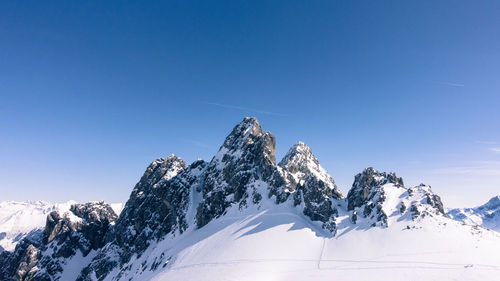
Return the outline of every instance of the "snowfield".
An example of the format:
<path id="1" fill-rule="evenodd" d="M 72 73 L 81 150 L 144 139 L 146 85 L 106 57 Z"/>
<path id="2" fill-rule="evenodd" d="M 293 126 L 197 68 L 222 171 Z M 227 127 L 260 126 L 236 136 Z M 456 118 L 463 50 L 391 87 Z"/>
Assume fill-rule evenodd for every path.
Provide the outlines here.
<path id="1" fill-rule="evenodd" d="M 131 271 L 120 280 L 191 280 L 195 279 L 210 280 L 355 280 L 497 280 L 500 273 L 500 234 L 483 228 L 466 226 L 458 222 L 445 218 L 438 220 L 431 218 L 416 222 L 403 220 L 394 222 L 387 228 L 355 226 L 348 222 L 348 217 L 344 217 L 345 222 L 335 237 L 310 220 L 291 206 L 274 206 L 266 210 L 249 209 L 242 213 L 233 209 L 224 217 L 211 222 L 201 229 L 189 230 L 179 237 L 169 237 L 148 249 L 142 256 L 131 261 Z M 164 257 L 156 272 L 150 270 L 160 257 Z"/>

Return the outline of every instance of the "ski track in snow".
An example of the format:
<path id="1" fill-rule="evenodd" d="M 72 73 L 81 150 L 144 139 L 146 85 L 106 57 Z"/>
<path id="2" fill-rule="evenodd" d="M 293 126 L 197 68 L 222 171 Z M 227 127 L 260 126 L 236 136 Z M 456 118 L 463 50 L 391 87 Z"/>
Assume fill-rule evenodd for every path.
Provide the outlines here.
<path id="1" fill-rule="evenodd" d="M 322 259 L 323 254 L 326 242 L 326 238 L 323 238 L 322 245 L 320 253 L 317 264 L 317 269 L 321 269 L 320 266 Z"/>
<path id="2" fill-rule="evenodd" d="M 472 267 L 475 268 L 479 268 L 482 270 L 493 270 L 500 271 L 500 265 L 478 264 L 448 263 L 417 261 L 401 261 L 393 260 L 385 261 L 363 260 L 331 259 L 321 259 L 317 260 L 311 259 L 241 259 L 237 260 L 233 260 L 214 262 L 197 263 L 179 266 L 174 266 L 169 270 L 173 271 L 197 267 L 224 265 L 241 264 L 256 263 L 270 263 L 274 262 L 278 263 L 289 262 L 309 262 L 313 264 L 316 263 L 318 270 L 343 270 L 366 269 L 380 269 L 403 268 L 415 268 L 438 269 L 455 269 Z M 329 262 L 359 264 L 387 264 L 387 266 L 359 267 L 343 268 L 347 265 L 343 265 L 319 268 L 319 262 Z"/>

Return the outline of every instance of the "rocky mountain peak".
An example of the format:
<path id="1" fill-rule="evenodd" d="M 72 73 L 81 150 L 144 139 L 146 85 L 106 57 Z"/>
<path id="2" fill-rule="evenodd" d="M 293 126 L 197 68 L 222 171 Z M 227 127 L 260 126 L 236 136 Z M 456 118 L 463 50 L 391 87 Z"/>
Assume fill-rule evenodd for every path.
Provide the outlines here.
<path id="1" fill-rule="evenodd" d="M 204 202 L 198 207 L 196 219 L 199 227 L 203 226 L 210 220 L 223 214 L 227 208 L 233 204 L 238 204 L 242 208 L 250 202 L 258 204 L 265 194 L 257 191 L 260 182 L 270 183 L 276 173 L 275 146 L 276 146 L 275 137 L 269 132 L 263 133 L 261 126 L 255 117 L 246 117 L 237 125 L 233 129 L 224 142 L 219 151 L 213 158 L 206 169 L 202 184 Z"/>
<path id="2" fill-rule="evenodd" d="M 103 243 L 102 239 L 109 224 L 115 221 L 118 217 L 109 204 L 102 201 L 97 202 L 92 202 L 81 204 L 74 204 L 71 206 L 69 211 L 62 213 L 58 211 L 51 212 L 47 217 L 46 225 L 44 231 L 44 239 L 47 244 L 56 238 L 62 239 L 66 239 L 66 236 L 60 236 L 63 234 L 65 235 L 71 231 L 78 231 L 84 228 L 92 226 L 93 230 L 100 231 L 99 233 L 91 233 L 87 239 L 92 240 L 91 243 L 94 248 Z M 100 230 L 104 227 L 104 231 Z M 96 237 L 100 239 L 95 240 Z"/>
<path id="3" fill-rule="evenodd" d="M 354 182 L 351 188 L 348 193 L 347 200 L 348 198 L 348 209 L 351 210 L 364 204 L 370 199 L 370 195 L 374 196 L 373 192 L 380 188 L 383 185 L 388 184 L 392 184 L 398 187 L 404 187 L 402 178 L 397 177 L 395 173 L 390 173 L 380 172 L 371 167 L 366 168 L 360 173 L 355 176 Z"/>
<path id="4" fill-rule="evenodd" d="M 74 204 L 70 207 L 70 211 L 75 215 L 80 218 L 81 218 L 89 223 L 103 223 L 108 224 L 116 220 L 118 217 L 114 211 L 111 206 L 103 201 L 98 201 L 96 202 L 90 202 L 82 204 Z"/>
<path id="5" fill-rule="evenodd" d="M 304 143 L 299 141 L 291 147 L 287 153 L 280 162 L 279 165 L 281 166 L 285 166 L 291 163 L 294 163 L 301 162 L 301 164 L 306 164 L 303 162 L 308 162 L 319 163 L 315 156 L 313 154 L 311 149 Z M 303 161 L 306 160 L 308 161 Z"/>
<path id="6" fill-rule="evenodd" d="M 402 178 L 398 178 L 395 173 L 390 173 L 380 172 L 369 166 L 355 176 L 354 182 L 347 196 L 348 210 L 353 211 L 353 215 L 361 214 L 363 218 L 366 218 L 372 226 L 380 225 L 385 227 L 388 226 L 388 220 L 393 208 L 396 207 L 387 204 L 388 198 L 397 197 L 401 196 L 407 191 L 404 187 Z M 390 200 L 391 202 L 396 200 Z"/>
<path id="7" fill-rule="evenodd" d="M 335 199 L 339 199 L 342 197 L 333 179 L 326 170 L 322 167 L 310 148 L 304 142 L 299 142 L 292 146 L 278 165 L 282 170 L 284 176 L 290 185 L 292 192 L 296 187 L 298 185 L 304 185 L 308 178 L 313 177 L 317 181 L 323 182 L 326 188 L 333 191 L 332 192 Z"/>
<path id="8" fill-rule="evenodd" d="M 148 192 L 152 189 L 156 187 L 159 183 L 167 181 L 176 176 L 177 174 L 186 169 L 186 164 L 184 160 L 177 156 L 172 154 L 166 158 L 159 158 L 155 160 L 149 165 L 141 178 L 141 180 L 137 183 L 132 192 L 130 198 L 137 198 Z"/>
<path id="9" fill-rule="evenodd" d="M 282 202 L 286 201 L 289 195 L 293 194 L 294 206 L 303 205 L 303 213 L 314 221 L 322 221 L 322 227 L 335 234 L 336 229 L 335 216 L 339 213 L 334 205 L 332 200 L 341 199 L 342 195 L 335 184 L 333 179 L 324 168 L 320 165 L 318 160 L 314 155 L 309 147 L 304 142 L 298 142 L 290 148 L 288 152 L 278 165 L 278 171 L 283 181 L 283 188 L 280 193 L 272 189 L 272 195 L 277 194 L 277 201 Z"/>
<path id="10" fill-rule="evenodd" d="M 493 230 L 500 231 L 500 196 L 493 197 L 484 204 L 473 208 L 460 208 L 452 209 L 448 210 L 447 215 L 453 219 L 471 225 L 479 225 Z"/>
<path id="11" fill-rule="evenodd" d="M 492 197 L 487 203 L 482 206 L 483 208 L 491 210 L 498 209 L 500 208 L 500 196 L 494 196 L 496 197 Z"/>
<path id="12" fill-rule="evenodd" d="M 414 187 L 408 188 L 404 186 L 402 178 L 397 177 L 395 173 L 390 173 L 380 172 L 370 167 L 356 175 L 354 182 L 347 196 L 348 210 L 353 212 L 359 219 L 359 214 L 365 219 L 364 222 L 372 226 L 377 226 L 387 227 L 391 220 L 397 219 L 403 217 L 413 220 L 419 220 L 425 217 L 446 216 L 443 205 L 439 196 L 433 193 L 430 186 L 423 184 Z"/>
<path id="13" fill-rule="evenodd" d="M 211 162 L 212 164 L 216 164 L 220 167 L 227 163 L 236 161 L 240 163 L 244 162 L 250 165 L 256 165 L 262 167 L 270 165 L 275 165 L 275 148 L 276 144 L 274 135 L 269 132 L 263 133 L 262 128 L 258 121 L 255 117 L 245 117 L 239 124 L 235 126 L 230 134 L 226 138 L 223 144 Z"/>
<path id="14" fill-rule="evenodd" d="M 221 150 L 224 148 L 230 151 L 239 149 L 246 145 L 252 144 L 254 142 L 263 135 L 262 127 L 258 121 L 255 117 L 245 117 L 240 123 L 235 126 L 230 134 L 226 138 L 221 148 Z"/>

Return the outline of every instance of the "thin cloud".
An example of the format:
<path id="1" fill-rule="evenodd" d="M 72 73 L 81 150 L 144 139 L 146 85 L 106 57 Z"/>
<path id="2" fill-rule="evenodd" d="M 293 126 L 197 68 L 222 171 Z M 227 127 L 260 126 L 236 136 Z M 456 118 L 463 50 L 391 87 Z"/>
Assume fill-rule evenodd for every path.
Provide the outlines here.
<path id="1" fill-rule="evenodd" d="M 218 103 L 212 102 L 207 102 L 204 104 L 230 109 L 234 109 L 244 111 L 249 111 L 262 114 L 285 117 L 289 115 L 274 112 L 266 111 L 261 110 L 257 109 L 248 108 L 235 105 L 231 105 Z"/>
<path id="2" fill-rule="evenodd" d="M 500 147 L 493 147 L 489 149 L 492 151 L 498 153 L 500 153 Z"/>
<path id="3" fill-rule="evenodd" d="M 493 141 L 476 141 L 476 143 L 481 144 L 494 145 L 498 143 L 494 141 Z"/>
<path id="4" fill-rule="evenodd" d="M 437 82 L 437 84 L 449 86 L 456 87 L 464 87 L 465 85 L 460 83 L 450 82 L 446 82 L 440 81 L 442 82 Z"/>
<path id="5" fill-rule="evenodd" d="M 186 140 L 186 142 L 195 146 L 202 148 L 208 149 L 212 149 L 213 147 L 207 144 L 194 140 Z"/>
<path id="6" fill-rule="evenodd" d="M 433 171 L 437 174 L 451 174 L 470 175 L 493 176 L 500 176 L 500 161 L 476 161 L 466 165 L 450 167 L 442 168 Z"/>

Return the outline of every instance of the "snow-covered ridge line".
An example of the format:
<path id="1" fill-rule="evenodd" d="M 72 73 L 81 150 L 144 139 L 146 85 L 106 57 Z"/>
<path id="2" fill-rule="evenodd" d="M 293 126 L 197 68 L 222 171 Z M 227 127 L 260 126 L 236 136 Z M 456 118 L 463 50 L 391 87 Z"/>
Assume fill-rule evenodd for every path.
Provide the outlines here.
<path id="1" fill-rule="evenodd" d="M 471 225 L 479 225 L 483 227 L 491 229 L 500 232 L 500 196 L 496 196 L 491 198 L 488 202 L 482 205 L 472 208 L 459 208 L 451 209 L 447 211 L 447 215 L 456 220 Z"/>

